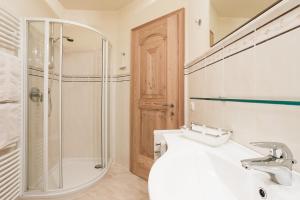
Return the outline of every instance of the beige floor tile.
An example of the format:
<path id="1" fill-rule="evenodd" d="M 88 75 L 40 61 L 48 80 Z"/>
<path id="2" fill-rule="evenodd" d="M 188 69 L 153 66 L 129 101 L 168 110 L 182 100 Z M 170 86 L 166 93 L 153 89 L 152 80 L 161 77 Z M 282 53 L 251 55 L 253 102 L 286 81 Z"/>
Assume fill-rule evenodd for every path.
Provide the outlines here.
<path id="1" fill-rule="evenodd" d="M 127 170 L 120 165 L 114 164 L 106 175 L 93 186 L 81 192 L 67 196 L 62 197 L 58 198 L 52 198 L 52 200 L 148 200 L 147 182 L 140 178 L 132 174 Z M 45 200 L 43 199 L 32 199 L 24 198 L 20 200 Z"/>

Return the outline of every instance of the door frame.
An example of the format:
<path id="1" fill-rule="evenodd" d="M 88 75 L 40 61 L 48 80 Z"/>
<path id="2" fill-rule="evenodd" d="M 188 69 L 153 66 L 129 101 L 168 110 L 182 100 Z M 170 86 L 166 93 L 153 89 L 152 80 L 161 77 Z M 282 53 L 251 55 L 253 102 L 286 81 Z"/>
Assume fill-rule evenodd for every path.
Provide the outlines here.
<path id="1" fill-rule="evenodd" d="M 145 23 L 132 29 L 131 30 L 131 59 L 130 63 L 131 69 L 130 75 L 131 73 L 130 92 L 130 171 L 133 172 L 135 171 L 134 159 L 134 140 L 133 127 L 134 107 L 133 102 L 134 98 L 133 93 L 134 95 L 134 89 L 133 78 L 135 78 L 134 73 L 135 75 L 134 59 L 135 51 L 133 39 L 133 32 L 146 26 L 156 22 L 164 18 L 168 18 L 169 16 L 176 15 L 178 16 L 178 40 L 179 38 L 178 45 L 178 64 L 179 62 L 178 71 L 179 76 L 178 78 L 179 82 L 178 95 L 178 120 L 179 126 L 184 124 L 184 68 L 185 46 L 185 10 L 186 9 L 182 8 L 167 14 Z"/>

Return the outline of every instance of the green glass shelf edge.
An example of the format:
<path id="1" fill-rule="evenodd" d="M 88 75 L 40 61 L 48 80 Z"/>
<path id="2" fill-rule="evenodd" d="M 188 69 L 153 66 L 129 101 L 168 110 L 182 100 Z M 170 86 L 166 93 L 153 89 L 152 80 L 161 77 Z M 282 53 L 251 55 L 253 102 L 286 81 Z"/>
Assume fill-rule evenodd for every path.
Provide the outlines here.
<path id="1" fill-rule="evenodd" d="M 190 97 L 191 100 L 203 100 L 214 101 L 231 102 L 251 103 L 260 104 L 266 104 L 281 105 L 298 106 L 300 106 L 300 101 L 294 101 L 276 100 L 266 100 L 248 99 L 241 99 L 223 98 L 208 98 L 194 97 Z"/>

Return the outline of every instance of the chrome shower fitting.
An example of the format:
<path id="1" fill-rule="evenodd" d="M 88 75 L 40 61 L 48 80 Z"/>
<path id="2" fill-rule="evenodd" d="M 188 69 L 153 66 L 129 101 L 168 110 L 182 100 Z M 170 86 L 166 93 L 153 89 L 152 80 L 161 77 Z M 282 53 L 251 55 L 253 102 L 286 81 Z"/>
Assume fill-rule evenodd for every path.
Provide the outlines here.
<path id="1" fill-rule="evenodd" d="M 31 87 L 30 95 L 30 99 L 34 102 L 43 102 L 43 95 L 39 88 L 35 87 L 33 87 L 32 89 Z"/>
<path id="2" fill-rule="evenodd" d="M 69 42 L 74 42 L 74 39 L 68 36 L 63 36 L 63 38 L 67 40 Z M 55 43 L 60 40 L 60 37 L 54 38 L 55 37 L 50 37 L 50 40 L 54 41 L 52 42 Z"/>

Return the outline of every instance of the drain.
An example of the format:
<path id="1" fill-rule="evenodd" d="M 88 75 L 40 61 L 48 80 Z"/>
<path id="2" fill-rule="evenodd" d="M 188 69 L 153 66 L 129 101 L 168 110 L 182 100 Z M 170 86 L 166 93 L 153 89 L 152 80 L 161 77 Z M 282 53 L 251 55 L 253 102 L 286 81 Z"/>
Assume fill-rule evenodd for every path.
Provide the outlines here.
<path id="1" fill-rule="evenodd" d="M 259 192 L 258 190 L 260 196 L 262 199 L 266 199 L 267 198 L 267 194 L 265 190 L 263 188 L 259 188 Z"/>

